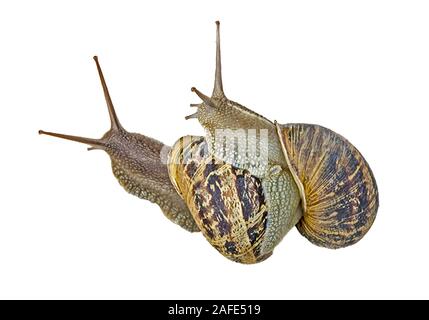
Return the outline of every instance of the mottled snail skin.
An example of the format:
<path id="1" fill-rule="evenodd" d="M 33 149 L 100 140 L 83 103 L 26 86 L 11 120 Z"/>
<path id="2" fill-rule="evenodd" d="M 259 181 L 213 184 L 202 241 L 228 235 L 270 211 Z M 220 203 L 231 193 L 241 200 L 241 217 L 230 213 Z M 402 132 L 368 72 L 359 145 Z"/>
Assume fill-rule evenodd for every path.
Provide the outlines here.
<path id="1" fill-rule="evenodd" d="M 185 119 L 197 118 L 207 133 L 205 137 L 186 136 L 181 138 L 170 148 L 151 138 L 135 133 L 129 133 L 119 124 L 98 62 L 95 57 L 111 120 L 111 129 L 100 139 L 91 139 L 46 132 L 42 133 L 88 144 L 94 149 L 103 149 L 111 156 L 113 172 L 122 186 L 130 193 L 158 204 L 169 219 L 190 231 L 201 231 L 212 246 L 228 259 L 242 263 L 256 263 L 267 259 L 289 230 L 294 226 L 310 241 L 317 245 L 333 249 L 345 247 L 359 241 L 368 231 L 375 219 L 379 203 L 376 183 L 370 167 L 357 149 L 343 137 L 332 131 L 317 125 L 303 124 L 291 124 L 279 125 L 241 105 L 226 98 L 223 89 L 221 70 L 219 22 L 217 23 L 215 83 L 212 96 L 208 97 L 196 89 L 192 89 L 204 102 L 190 105 L 198 110 Z M 267 161 L 257 161 L 256 156 L 251 154 L 243 158 L 234 148 L 216 144 L 216 133 L 221 129 L 266 132 L 269 140 L 263 140 L 262 135 L 237 136 L 238 143 L 258 144 L 260 152 L 266 151 Z M 167 165 L 161 159 L 161 150 L 169 152 Z"/>
<path id="2" fill-rule="evenodd" d="M 88 150 L 93 150 L 97 149 L 106 151 L 111 159 L 113 175 L 118 179 L 121 186 L 128 192 L 140 198 L 145 199 L 158 204 L 165 215 L 172 221 L 187 230 L 193 232 L 199 231 L 186 205 L 177 193 L 170 181 L 166 164 L 162 162 L 160 158 L 161 150 L 168 152 L 169 148 L 160 142 L 149 137 L 136 133 L 130 133 L 125 130 L 120 123 L 117 116 L 102 72 L 97 57 L 94 57 L 103 89 L 108 109 L 111 122 L 111 127 L 109 131 L 105 133 L 101 139 L 94 139 L 48 132 L 40 130 L 39 133 L 87 144 L 91 146 Z"/>

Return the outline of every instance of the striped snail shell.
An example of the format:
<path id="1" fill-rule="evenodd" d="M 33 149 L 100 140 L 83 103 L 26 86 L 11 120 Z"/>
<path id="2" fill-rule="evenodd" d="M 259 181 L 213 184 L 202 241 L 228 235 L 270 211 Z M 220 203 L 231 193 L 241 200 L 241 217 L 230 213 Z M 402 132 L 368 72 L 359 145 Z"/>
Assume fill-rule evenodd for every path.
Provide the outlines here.
<path id="1" fill-rule="evenodd" d="M 318 125 L 300 124 L 276 125 L 280 140 L 291 175 L 286 171 L 276 177 L 258 178 L 245 169 L 240 169 L 217 159 L 208 152 L 207 143 L 203 137 L 185 137 L 178 140 L 171 150 L 169 169 L 170 177 L 176 189 L 185 201 L 197 225 L 209 242 L 222 254 L 232 260 L 243 263 L 253 263 L 263 261 L 271 255 L 274 248 L 295 224 L 301 234 L 314 244 L 324 247 L 335 249 L 352 245 L 361 239 L 368 231 L 375 219 L 378 206 L 378 193 L 376 183 L 371 170 L 364 158 L 354 146 L 339 134 Z M 292 178 L 297 187 L 299 197 L 294 196 Z"/>
<path id="2" fill-rule="evenodd" d="M 223 89 L 221 74 L 219 32 L 219 23 L 217 33 L 216 68 L 215 84 L 212 96 L 208 97 L 196 89 L 192 89 L 204 102 L 193 106 L 198 108 L 196 113 L 186 118 L 196 118 L 206 130 L 206 137 L 186 137 L 179 139 L 171 149 L 168 168 L 171 181 L 187 205 L 198 227 L 209 242 L 225 257 L 241 263 L 256 263 L 267 258 L 291 228 L 296 225 L 300 233 L 314 244 L 329 248 L 339 248 L 354 244 L 366 234 L 374 221 L 378 207 L 378 193 L 375 179 L 365 159 L 353 145 L 340 135 L 321 126 L 308 124 L 290 124 L 280 125 L 271 121 L 243 106 L 226 98 Z M 238 139 L 238 143 L 257 144 L 267 150 L 268 158 L 265 163 L 255 164 L 254 158 L 247 159 L 237 155 L 234 147 L 225 151 L 224 146 L 218 147 L 216 130 L 225 129 L 233 130 L 266 130 L 268 141 Z"/>
<path id="3" fill-rule="evenodd" d="M 205 137 L 187 136 L 179 139 L 171 148 L 155 139 L 125 130 L 118 119 L 97 57 L 94 57 L 108 108 L 111 124 L 110 129 L 99 139 L 42 131 L 38 133 L 87 144 L 90 150 L 104 150 L 111 158 L 113 173 L 123 188 L 129 193 L 157 204 L 168 219 L 191 232 L 200 231 L 214 248 L 230 260 L 242 263 L 256 263 L 267 259 L 291 228 L 295 225 L 301 234 L 314 244 L 329 248 L 342 248 L 356 243 L 367 233 L 375 219 L 379 202 L 376 182 L 368 164 L 356 148 L 339 134 L 318 125 L 302 124 L 278 124 L 227 98 L 223 90 L 221 70 L 219 24 L 217 21 L 215 82 L 212 96 L 208 97 L 196 89 L 191 89 L 202 99 L 202 103 L 190 105 L 198 110 L 185 119 L 197 118 L 206 132 Z M 232 136 L 238 145 L 252 146 L 253 152 L 240 153 L 234 146 L 224 146 L 216 136 L 220 129 L 235 132 L 248 132 L 253 134 Z M 167 163 L 160 158 L 164 150 L 168 155 Z M 257 153 L 266 155 L 262 162 Z"/>
<path id="4" fill-rule="evenodd" d="M 197 225 L 211 245 L 217 249 L 224 256 L 234 261 L 244 263 L 254 263 L 262 261 L 270 256 L 274 248 L 288 231 L 296 224 L 301 215 L 299 196 L 291 176 L 286 173 L 279 173 L 275 176 L 261 179 L 251 174 L 248 170 L 239 168 L 218 159 L 209 153 L 206 141 L 203 137 L 191 137 L 187 136 L 178 140 L 171 150 L 169 162 L 169 174 L 174 186 L 186 203 Z M 274 185 L 277 190 L 270 190 Z"/>
<path id="5" fill-rule="evenodd" d="M 277 125 L 279 136 L 286 160 L 300 191 L 303 208 L 303 216 L 296 226 L 300 233 L 313 243 L 320 246 L 331 248 L 339 248 L 351 245 L 360 240 L 368 231 L 375 219 L 379 203 L 376 181 L 368 164 L 359 151 L 348 141 L 340 135 L 328 129 L 318 125 L 302 124 L 288 124 L 284 125 Z"/>

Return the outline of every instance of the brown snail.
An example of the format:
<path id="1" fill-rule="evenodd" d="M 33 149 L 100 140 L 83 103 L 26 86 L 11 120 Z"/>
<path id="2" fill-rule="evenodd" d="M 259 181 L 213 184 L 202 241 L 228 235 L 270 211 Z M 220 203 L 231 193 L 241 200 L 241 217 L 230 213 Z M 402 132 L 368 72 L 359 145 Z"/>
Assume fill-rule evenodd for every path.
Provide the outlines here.
<path id="1" fill-rule="evenodd" d="M 342 136 L 321 126 L 308 124 L 277 124 L 225 97 L 222 84 L 219 30 L 217 23 L 215 88 L 210 98 L 196 89 L 191 89 L 203 100 L 201 104 L 190 105 L 197 108 L 197 112 L 185 119 L 196 118 L 206 131 L 206 137 L 181 137 L 171 149 L 158 141 L 140 134 L 127 132 L 120 123 L 114 109 L 98 60 L 94 56 L 107 104 L 111 122 L 111 129 L 100 139 L 93 139 L 42 131 L 40 133 L 88 144 L 91 149 L 105 150 L 111 158 L 113 173 L 125 190 L 134 195 L 158 204 L 168 218 L 188 231 L 201 231 L 210 243 L 227 258 L 242 263 L 254 263 L 262 261 L 271 255 L 275 247 L 294 225 L 311 243 L 328 248 L 340 248 L 354 244 L 366 234 L 375 219 L 379 203 L 376 183 L 370 167 L 358 150 Z M 164 150 L 168 152 L 168 161 L 163 161 L 161 155 Z"/>

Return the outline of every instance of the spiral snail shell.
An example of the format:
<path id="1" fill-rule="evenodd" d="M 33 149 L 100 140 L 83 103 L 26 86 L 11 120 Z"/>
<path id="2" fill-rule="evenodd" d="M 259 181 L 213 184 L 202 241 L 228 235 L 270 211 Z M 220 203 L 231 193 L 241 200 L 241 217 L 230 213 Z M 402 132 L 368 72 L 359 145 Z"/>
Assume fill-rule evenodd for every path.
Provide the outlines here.
<path id="1" fill-rule="evenodd" d="M 185 119 L 196 118 L 206 131 L 205 137 L 188 136 L 180 138 L 171 148 L 154 139 L 135 133 L 129 133 L 119 123 L 100 67 L 95 57 L 111 120 L 111 129 L 100 139 L 93 139 L 42 131 L 40 133 L 89 144 L 92 149 L 102 149 L 111 157 L 113 173 L 125 190 L 134 195 L 158 204 L 167 217 L 188 231 L 201 231 L 210 244 L 228 259 L 242 263 L 256 263 L 267 259 L 289 230 L 294 226 L 311 242 L 319 246 L 336 249 L 351 245 L 359 241 L 368 231 L 375 219 L 379 203 L 376 181 L 368 163 L 354 146 L 340 135 L 322 126 L 309 124 L 278 124 L 227 98 L 224 94 L 221 71 L 219 22 L 217 22 L 215 83 L 211 97 L 205 95 L 195 88 L 191 89 L 201 98 L 202 103 L 190 105 L 198 110 Z M 160 156 L 161 150 L 168 150 L 168 163 L 163 162 Z M 233 143 L 229 144 L 224 140 L 229 134 Z"/>

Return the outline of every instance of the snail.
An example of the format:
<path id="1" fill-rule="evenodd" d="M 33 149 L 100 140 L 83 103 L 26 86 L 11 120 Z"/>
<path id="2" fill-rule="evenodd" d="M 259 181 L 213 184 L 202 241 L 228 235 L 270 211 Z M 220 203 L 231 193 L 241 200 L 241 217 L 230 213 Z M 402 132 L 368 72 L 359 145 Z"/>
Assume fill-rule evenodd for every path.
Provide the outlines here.
<path id="1" fill-rule="evenodd" d="M 206 132 L 206 136 L 187 136 L 180 138 L 171 148 L 147 136 L 126 131 L 118 120 L 97 56 L 94 57 L 109 112 L 111 127 L 99 140 L 44 131 L 38 133 L 89 144 L 89 150 L 97 149 L 106 151 L 111 159 L 113 173 L 123 188 L 131 194 L 158 204 L 167 218 L 190 232 L 201 232 L 213 247 L 228 259 L 245 264 L 257 263 L 270 257 L 274 249 L 293 226 L 314 245 L 335 249 L 355 244 L 368 232 L 375 219 L 379 203 L 376 181 L 368 164 L 359 151 L 347 140 L 340 135 L 322 126 L 309 124 L 282 124 L 273 122 L 226 97 L 222 85 L 219 22 L 216 22 L 216 65 L 214 87 L 211 97 L 207 96 L 195 88 L 191 89 L 203 102 L 190 105 L 198 110 L 185 119 L 197 119 Z M 167 161 L 163 161 L 162 153 L 168 153 Z"/>

